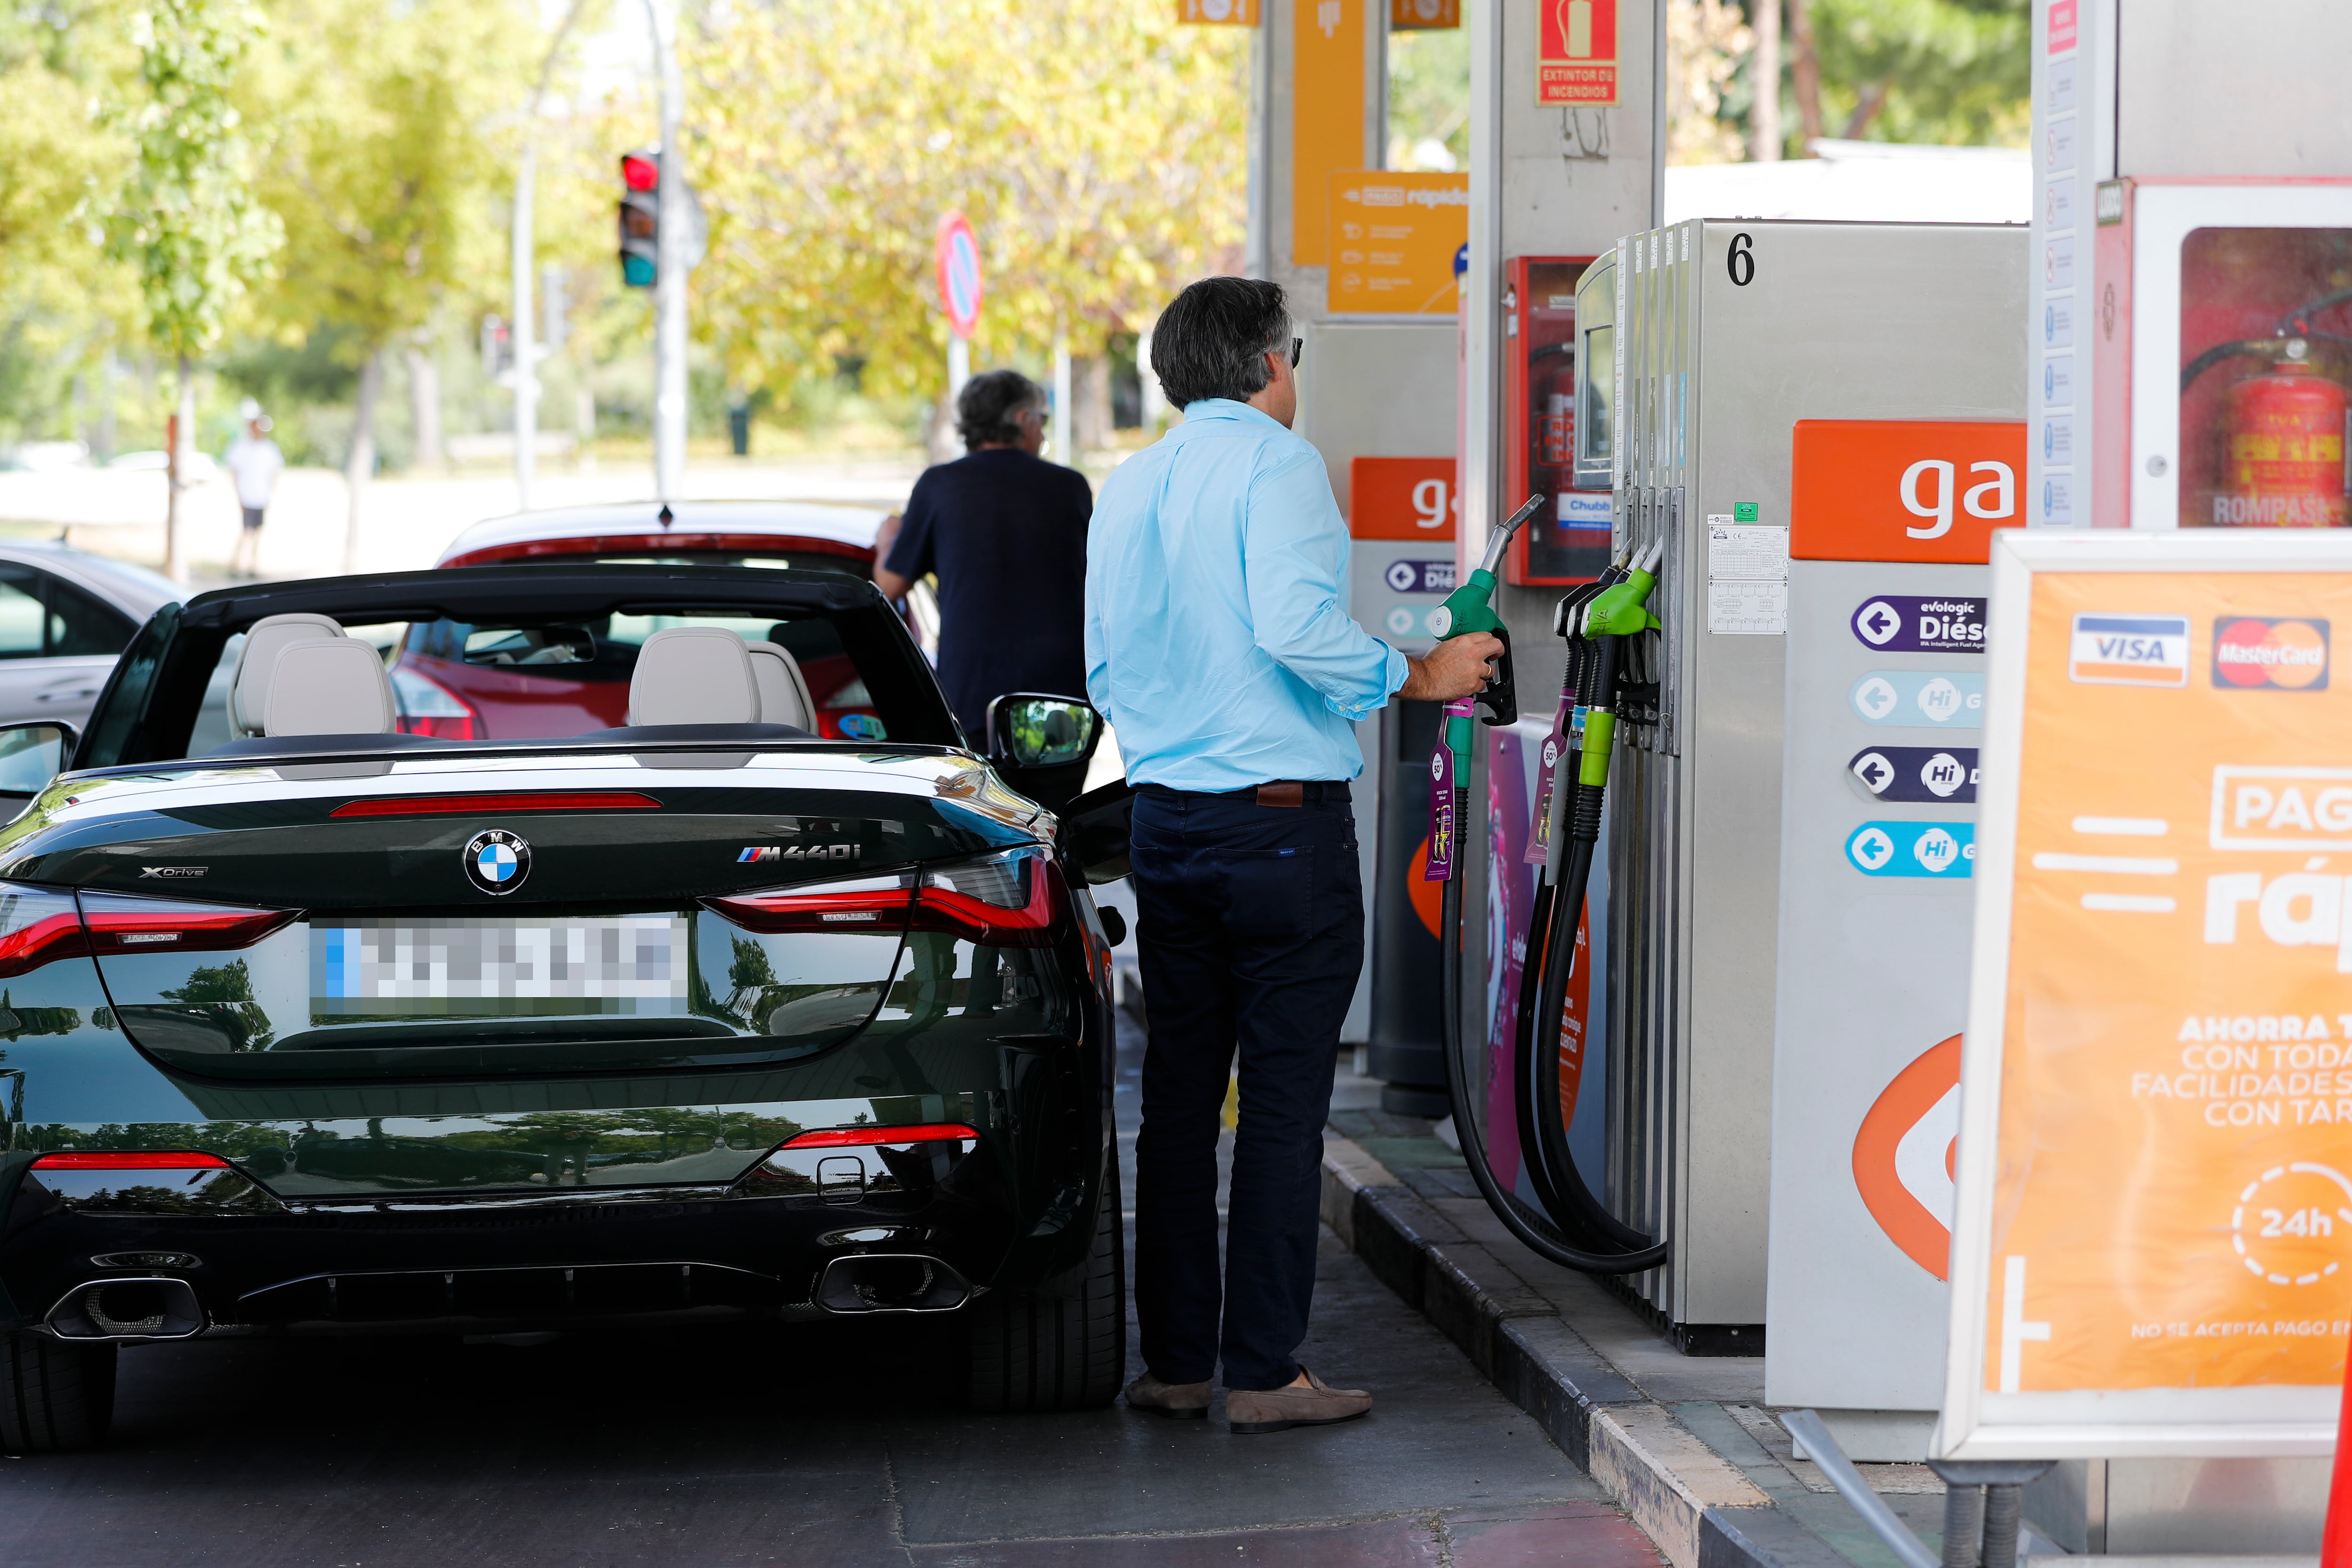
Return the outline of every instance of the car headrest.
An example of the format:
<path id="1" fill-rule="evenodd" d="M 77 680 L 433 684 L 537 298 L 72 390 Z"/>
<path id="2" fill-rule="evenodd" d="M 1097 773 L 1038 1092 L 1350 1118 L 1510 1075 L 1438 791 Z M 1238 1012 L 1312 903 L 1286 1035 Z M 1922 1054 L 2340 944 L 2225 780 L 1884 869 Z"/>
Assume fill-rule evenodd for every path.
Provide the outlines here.
<path id="1" fill-rule="evenodd" d="M 814 706 L 803 672 L 792 653 L 772 642 L 758 641 L 746 644 L 760 697 L 761 723 L 791 725 L 814 734 L 817 732 Z"/>
<path id="2" fill-rule="evenodd" d="M 681 626 L 656 632 L 641 646 L 631 684 L 626 721 L 629 726 L 758 722 L 761 716 L 759 692 L 743 639 L 731 631 L 717 626 Z"/>
<path id="3" fill-rule="evenodd" d="M 345 637 L 339 622 L 320 614 L 300 613 L 265 616 L 248 628 L 228 696 L 228 713 L 233 738 L 245 738 L 263 732 L 269 685 L 280 653 L 292 642 Z"/>
<path id="4" fill-rule="evenodd" d="M 276 668 L 268 680 L 263 731 L 268 737 L 390 733 L 394 730 L 396 709 L 391 686 L 381 655 L 370 644 L 341 637 L 291 642 L 280 648 Z"/>

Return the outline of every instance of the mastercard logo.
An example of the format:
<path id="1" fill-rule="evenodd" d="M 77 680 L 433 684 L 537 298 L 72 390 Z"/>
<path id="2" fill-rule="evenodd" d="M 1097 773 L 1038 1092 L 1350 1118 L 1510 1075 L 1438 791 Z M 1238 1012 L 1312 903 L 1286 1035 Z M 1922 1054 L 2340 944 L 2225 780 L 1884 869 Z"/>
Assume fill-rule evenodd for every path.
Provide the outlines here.
<path id="1" fill-rule="evenodd" d="M 2215 687 L 2258 688 L 2316 690 L 2326 689 L 2328 659 L 2328 621 L 2303 618 L 2222 617 L 2215 621 L 2213 674 Z"/>
<path id="2" fill-rule="evenodd" d="M 1951 1221 L 1956 1195 L 1954 1164 L 1959 1118 L 1961 1037 L 1956 1034 L 1928 1049 L 1903 1069 L 1885 1089 L 1864 1119 L 1853 1149 L 1853 1168 L 1856 1187 L 1872 1216 L 1900 1250 L 1939 1280 L 1948 1279 Z"/>

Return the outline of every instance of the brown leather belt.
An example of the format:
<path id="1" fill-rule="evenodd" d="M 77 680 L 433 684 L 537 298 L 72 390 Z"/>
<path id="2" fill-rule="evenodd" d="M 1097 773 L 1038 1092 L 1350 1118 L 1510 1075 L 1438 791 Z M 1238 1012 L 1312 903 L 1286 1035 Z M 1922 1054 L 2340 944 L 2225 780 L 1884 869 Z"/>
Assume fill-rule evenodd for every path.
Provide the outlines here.
<path id="1" fill-rule="evenodd" d="M 1258 806 L 1301 808 L 1304 803 L 1304 784 L 1298 781 L 1272 781 L 1256 785 L 1255 800 Z"/>

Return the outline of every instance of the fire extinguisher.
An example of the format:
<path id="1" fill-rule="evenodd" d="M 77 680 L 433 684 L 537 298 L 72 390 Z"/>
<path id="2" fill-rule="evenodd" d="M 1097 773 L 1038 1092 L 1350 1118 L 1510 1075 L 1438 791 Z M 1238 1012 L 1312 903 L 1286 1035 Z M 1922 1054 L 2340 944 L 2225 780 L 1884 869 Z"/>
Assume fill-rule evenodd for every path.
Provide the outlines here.
<path id="1" fill-rule="evenodd" d="M 1537 347 L 1528 355 L 1529 405 L 1536 426 L 1537 467 L 1559 470 L 1571 464 L 1575 425 L 1575 368 L 1573 342 Z M 1568 487 L 1554 483 L 1552 490 Z"/>
<path id="2" fill-rule="evenodd" d="M 2352 391 L 2312 363 L 2313 338 L 2304 320 L 2326 302 L 2315 301 L 2282 321 L 2280 336 L 2220 344 L 2193 359 L 2182 373 L 2182 392 L 2203 372 L 2229 358 L 2248 357 L 2266 362 L 2260 372 L 2231 384 L 2222 393 L 2218 476 L 2210 523 L 2219 526 L 2344 527 L 2352 522 Z"/>

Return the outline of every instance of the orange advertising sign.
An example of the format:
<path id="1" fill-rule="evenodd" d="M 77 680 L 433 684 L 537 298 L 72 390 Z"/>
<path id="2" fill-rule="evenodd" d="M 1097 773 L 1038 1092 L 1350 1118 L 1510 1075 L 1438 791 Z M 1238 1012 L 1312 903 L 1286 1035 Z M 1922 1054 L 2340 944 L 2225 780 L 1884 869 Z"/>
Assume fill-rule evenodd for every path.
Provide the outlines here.
<path id="1" fill-rule="evenodd" d="M 1350 536 L 1360 539 L 1442 541 L 1451 546 L 1456 523 L 1454 497 L 1456 460 L 1453 458 L 1403 458 L 1359 456 L 1349 460 L 1349 527 Z"/>
<path id="2" fill-rule="evenodd" d="M 1179 24 L 1192 25 L 1231 25 L 1255 26 L 1260 19 L 1259 0 L 1177 0 Z"/>
<path id="3" fill-rule="evenodd" d="M 1997 538 L 1978 861 L 1978 921 L 1963 1079 L 1951 1361 L 1941 1452 L 1958 1458 L 2313 1453 L 2331 1447 L 2352 1310 L 2352 684 L 2332 668 L 2337 633 L 2352 626 L 2352 539 L 2191 533 L 2063 537 L 2011 531 Z"/>
<path id="4" fill-rule="evenodd" d="M 2026 471 L 2027 438 L 2024 422 L 1799 420 L 1794 424 L 1790 555 L 1799 559 L 1983 564 L 1988 560 L 1993 530 L 2021 524 L 2019 491 Z"/>
<path id="5" fill-rule="evenodd" d="M 1453 315 L 1457 310 L 1458 286 L 1454 261 L 1467 239 L 1468 177 L 1464 174 L 1361 171 L 1332 174 L 1329 181 L 1327 307 L 1331 312 Z"/>
<path id="6" fill-rule="evenodd" d="M 1367 29 L 1372 0 L 1299 0 L 1294 13 L 1291 99 L 1291 259 L 1295 266 L 1325 265 L 1329 227 L 1328 205 L 1333 172 L 1358 169 L 1367 161 Z"/>
<path id="7" fill-rule="evenodd" d="M 1538 106 L 1613 106 L 1618 100 L 1617 71 L 1618 0 L 1540 0 L 1538 62 Z"/>
<path id="8" fill-rule="evenodd" d="M 1391 31 L 1443 29 L 1457 28 L 1460 25 L 1460 0 L 1391 0 L 1390 25 Z"/>

